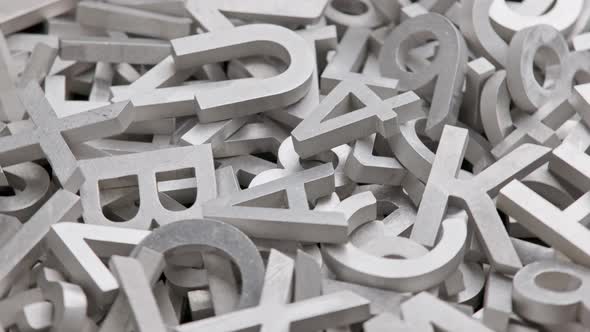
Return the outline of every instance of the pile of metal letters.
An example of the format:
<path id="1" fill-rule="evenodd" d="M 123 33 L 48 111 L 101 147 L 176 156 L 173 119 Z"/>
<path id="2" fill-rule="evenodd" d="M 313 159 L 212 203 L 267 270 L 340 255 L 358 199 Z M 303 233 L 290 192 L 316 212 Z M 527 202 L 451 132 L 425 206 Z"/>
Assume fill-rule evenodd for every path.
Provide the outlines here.
<path id="1" fill-rule="evenodd" d="M 305 332 L 499 331 L 503 332 L 590 331 L 590 154 L 590 44 L 590 0 L 0 0 L 0 332 L 217 332 L 226 331 Z"/>

